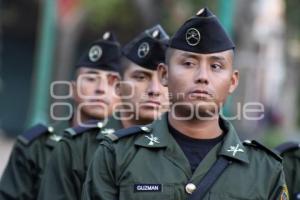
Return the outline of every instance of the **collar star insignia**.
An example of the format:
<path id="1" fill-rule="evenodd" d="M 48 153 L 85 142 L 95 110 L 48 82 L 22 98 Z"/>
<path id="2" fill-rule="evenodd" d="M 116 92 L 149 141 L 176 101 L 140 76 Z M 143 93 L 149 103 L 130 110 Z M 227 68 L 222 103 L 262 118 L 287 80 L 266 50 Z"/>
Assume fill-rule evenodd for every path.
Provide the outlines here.
<path id="1" fill-rule="evenodd" d="M 101 133 L 106 135 L 107 134 L 111 134 L 115 132 L 115 130 L 113 129 L 107 128 L 103 130 L 102 129 Z"/>
<path id="2" fill-rule="evenodd" d="M 147 134 L 145 137 L 150 140 L 148 144 L 148 145 L 153 146 L 155 142 L 156 143 L 161 143 L 159 142 L 157 137 L 154 137 L 153 133 L 152 135 L 151 133 L 150 138 Z"/>
<path id="3" fill-rule="evenodd" d="M 62 136 L 56 135 L 57 134 L 52 134 L 50 137 L 51 140 L 58 142 L 62 139 Z"/>
<path id="4" fill-rule="evenodd" d="M 244 152 L 244 150 L 240 148 L 239 149 L 239 144 L 235 145 L 237 146 L 230 146 L 230 148 L 226 151 L 228 152 L 232 152 L 233 154 L 233 156 L 235 156 L 237 152 Z"/>

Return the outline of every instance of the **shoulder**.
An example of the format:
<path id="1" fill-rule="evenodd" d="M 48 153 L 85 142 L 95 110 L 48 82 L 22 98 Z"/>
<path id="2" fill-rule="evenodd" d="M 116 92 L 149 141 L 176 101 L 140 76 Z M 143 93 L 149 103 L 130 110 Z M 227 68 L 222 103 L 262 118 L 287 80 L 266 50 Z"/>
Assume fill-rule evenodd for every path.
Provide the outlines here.
<path id="1" fill-rule="evenodd" d="M 263 157 L 265 157 L 272 162 L 282 162 L 282 158 L 278 153 L 267 147 L 259 142 L 255 140 L 245 140 L 243 143 L 244 146 L 246 147 L 256 155 L 259 159 Z"/>
<path id="2" fill-rule="evenodd" d="M 50 130 L 49 127 L 43 124 L 37 124 L 24 132 L 24 133 L 19 136 L 18 137 L 18 141 L 25 145 L 29 145 L 34 141 L 41 137 L 42 136 L 47 134 L 51 132 L 51 128 Z"/>
<path id="3" fill-rule="evenodd" d="M 101 129 L 103 126 L 103 122 L 98 120 L 91 120 L 87 122 L 86 122 L 83 124 L 76 126 L 65 129 L 65 135 L 68 139 L 69 138 L 73 139 L 79 136 L 81 136 L 90 132 L 90 131 L 97 130 Z"/>
<path id="4" fill-rule="evenodd" d="M 136 141 L 136 139 L 140 137 L 140 136 L 150 132 L 152 129 L 151 130 L 151 125 L 138 125 L 127 128 L 121 129 L 120 129 L 114 132 L 109 133 L 105 135 L 100 143 L 102 146 L 110 151 L 115 151 L 122 155 L 129 153 L 132 149 L 134 152 L 134 144 Z M 126 151 L 123 150 L 126 149 Z"/>
<path id="5" fill-rule="evenodd" d="M 275 148 L 275 152 L 276 150 L 279 154 L 283 155 L 282 154 L 289 152 L 295 151 L 300 149 L 300 143 L 294 142 L 287 142 L 282 144 L 281 144 Z"/>
<path id="6" fill-rule="evenodd" d="M 111 133 L 106 134 L 106 135 L 104 136 L 113 142 L 117 142 L 121 140 L 123 140 L 130 137 L 142 134 L 146 132 L 147 133 L 151 130 L 150 125 L 140 126 L 136 125 L 138 126 L 133 126 L 129 128 L 127 128 L 121 129 Z"/>

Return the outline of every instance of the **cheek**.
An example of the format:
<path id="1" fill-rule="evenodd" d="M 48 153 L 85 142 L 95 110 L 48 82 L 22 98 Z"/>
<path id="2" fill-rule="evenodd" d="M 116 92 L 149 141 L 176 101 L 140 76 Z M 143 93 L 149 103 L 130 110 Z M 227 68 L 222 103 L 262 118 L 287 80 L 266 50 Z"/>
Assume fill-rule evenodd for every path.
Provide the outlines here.
<path id="1" fill-rule="evenodd" d="M 139 83 L 135 85 L 133 93 L 133 98 L 138 99 L 143 99 L 145 97 L 147 88 L 147 84 L 145 83 Z"/>
<path id="2" fill-rule="evenodd" d="M 80 94 L 86 96 L 92 96 L 94 94 L 95 86 L 92 84 L 82 84 L 81 88 L 80 86 L 80 91 L 77 92 Z"/>
<path id="3" fill-rule="evenodd" d="M 164 101 L 168 101 L 169 99 L 169 95 L 168 88 L 166 87 L 162 87 L 161 91 L 162 97 L 162 98 Z"/>
<path id="4" fill-rule="evenodd" d="M 230 79 L 220 79 L 217 81 L 213 83 L 215 84 L 213 84 L 216 91 L 215 90 L 216 94 L 216 99 L 221 102 L 225 101 L 225 100 L 229 94 L 230 84 Z"/>
<path id="5" fill-rule="evenodd" d="M 114 103 L 118 101 L 119 101 L 120 97 L 118 96 L 116 92 L 115 87 L 108 87 L 108 90 L 106 92 L 107 99 L 112 103 Z"/>
<path id="6" fill-rule="evenodd" d="M 171 72 L 168 79 L 168 86 L 170 93 L 179 92 L 183 92 L 185 87 L 186 87 L 188 79 L 186 75 L 185 74 L 181 74 L 177 72 Z"/>
<path id="7" fill-rule="evenodd" d="M 129 98 L 131 97 L 134 90 L 133 86 L 134 85 L 130 84 L 125 83 L 127 84 L 122 84 L 120 87 L 120 93 L 123 98 Z"/>

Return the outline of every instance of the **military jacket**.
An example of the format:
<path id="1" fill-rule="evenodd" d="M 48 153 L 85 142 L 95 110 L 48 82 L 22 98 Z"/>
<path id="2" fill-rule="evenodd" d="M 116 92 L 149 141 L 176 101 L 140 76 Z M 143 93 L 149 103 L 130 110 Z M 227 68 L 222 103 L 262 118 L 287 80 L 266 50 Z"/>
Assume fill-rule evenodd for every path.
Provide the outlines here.
<path id="1" fill-rule="evenodd" d="M 27 200 L 36 199 L 38 190 L 40 186 L 41 180 L 49 157 L 55 146 L 62 137 L 63 130 L 69 126 L 69 123 L 65 122 L 61 122 L 48 126 L 39 124 L 31 128 L 19 136 L 14 146 L 5 170 L 0 182 L 0 199 L 3 200 L 10 199 Z"/>
<path id="2" fill-rule="evenodd" d="M 114 132 L 114 131 L 122 128 L 121 122 L 113 117 L 109 117 L 106 123 L 102 121 L 91 123 L 91 126 L 84 127 L 80 126 L 74 127 L 67 130 L 64 137 L 57 146 L 50 159 L 47 167 L 44 179 L 42 181 L 42 185 L 37 199 L 62 200 L 73 200 L 80 199 L 81 196 L 82 186 L 84 182 L 88 166 L 89 163 L 103 135 Z"/>
<path id="3" fill-rule="evenodd" d="M 277 149 L 282 156 L 283 158 L 283 166 L 285 174 L 288 190 L 290 195 L 290 199 L 295 200 L 300 200 L 300 143 L 292 142 L 287 142 L 277 147 Z"/>
<path id="4" fill-rule="evenodd" d="M 152 200 L 156 199 L 173 200 L 182 200 L 187 199 L 196 188 L 190 185 L 196 186 L 202 179 L 218 157 L 223 156 L 229 159 L 231 163 L 220 176 L 205 195 L 204 200 L 230 200 L 234 199 L 253 200 L 265 200 L 288 199 L 282 166 L 280 156 L 279 156 L 259 143 L 254 141 L 241 142 L 233 126 L 228 122 L 221 119 L 222 127 L 225 134 L 223 141 L 218 144 L 207 154 L 193 174 L 192 174 L 190 165 L 182 150 L 169 132 L 167 124 L 167 113 L 162 118 L 147 126 L 135 127 L 118 131 L 112 134 L 107 135 L 109 139 L 103 140 L 98 148 L 90 165 L 85 182 L 82 197 L 82 199 L 89 200 L 93 199 L 110 200 L 116 199 L 123 200 Z"/>

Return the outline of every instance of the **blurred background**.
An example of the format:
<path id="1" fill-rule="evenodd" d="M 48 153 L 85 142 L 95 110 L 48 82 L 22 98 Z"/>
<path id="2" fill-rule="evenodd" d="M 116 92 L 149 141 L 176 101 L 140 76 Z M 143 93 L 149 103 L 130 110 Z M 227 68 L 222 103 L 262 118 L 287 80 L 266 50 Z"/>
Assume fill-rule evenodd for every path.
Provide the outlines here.
<path id="1" fill-rule="evenodd" d="M 123 45 L 144 29 L 159 23 L 172 35 L 181 24 L 203 7 L 209 7 L 220 19 L 227 31 L 231 35 L 237 46 L 235 61 L 235 66 L 240 72 L 240 84 L 238 89 L 228 101 L 224 111 L 226 116 L 239 118 L 234 122 L 242 139 L 258 139 L 271 148 L 283 141 L 294 140 L 300 141 L 300 117 L 298 113 L 300 103 L 299 92 L 300 75 L 299 71 L 300 57 L 300 18 L 298 12 L 300 5 L 300 0 L 167 0 L 0 0 L 0 160 L 0 176 L 15 138 L 30 126 L 38 122 L 50 123 L 51 119 L 49 114 L 51 103 L 68 101 L 68 99 L 54 99 L 50 97 L 50 85 L 53 81 L 62 80 L 70 80 L 73 76 L 73 67 L 81 54 L 93 40 L 100 38 L 105 31 L 110 30 L 115 32 Z M 246 105 L 254 111 L 258 109 L 251 102 L 258 102 L 264 106 L 261 120 L 250 120 L 242 117 Z M 67 88 L 55 88 L 55 95 L 67 95 Z M 55 110 L 57 116 L 66 116 L 66 109 L 62 106 Z"/>

